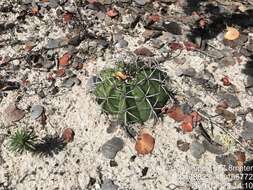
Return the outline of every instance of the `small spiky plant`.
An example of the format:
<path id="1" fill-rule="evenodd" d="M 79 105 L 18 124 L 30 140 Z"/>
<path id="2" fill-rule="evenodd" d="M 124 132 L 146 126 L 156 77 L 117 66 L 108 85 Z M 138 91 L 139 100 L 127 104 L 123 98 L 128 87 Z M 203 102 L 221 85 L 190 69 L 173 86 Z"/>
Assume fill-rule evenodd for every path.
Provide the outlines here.
<path id="1" fill-rule="evenodd" d="M 33 151 L 35 150 L 35 146 L 37 139 L 37 137 L 33 131 L 27 132 L 29 131 L 23 130 L 19 130 L 21 131 L 18 131 L 10 137 L 9 145 L 9 149 L 14 152 L 21 153 L 23 153 L 25 151 Z"/>
<path id="2" fill-rule="evenodd" d="M 118 120 L 125 124 L 129 124 L 138 122 L 142 123 L 146 121 L 151 118 L 157 118 L 157 115 L 165 105 L 170 98 L 172 94 L 167 88 L 165 84 L 168 77 L 165 73 L 158 69 L 154 67 L 147 66 L 142 63 L 131 64 L 119 63 L 116 68 L 110 69 L 106 69 L 101 72 L 99 77 L 100 81 L 96 85 L 95 93 L 97 102 L 102 106 L 104 112 L 116 116 Z"/>

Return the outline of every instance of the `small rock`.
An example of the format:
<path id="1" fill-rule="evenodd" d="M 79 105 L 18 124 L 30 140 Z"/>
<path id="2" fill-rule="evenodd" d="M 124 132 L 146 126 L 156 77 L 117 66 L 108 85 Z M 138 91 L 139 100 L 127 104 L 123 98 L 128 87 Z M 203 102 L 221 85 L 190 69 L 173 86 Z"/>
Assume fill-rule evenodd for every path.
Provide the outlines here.
<path id="1" fill-rule="evenodd" d="M 236 117 L 235 114 L 221 107 L 217 107 L 215 111 L 226 119 L 226 121 L 231 121 L 235 122 L 236 121 Z"/>
<path id="2" fill-rule="evenodd" d="M 152 38 L 156 38 L 160 36 L 161 34 L 162 36 L 162 32 L 161 31 L 149 30 L 145 30 L 142 35 L 144 37 L 145 41 L 146 41 Z"/>
<path id="3" fill-rule="evenodd" d="M 92 76 L 88 79 L 87 84 L 87 88 L 89 92 L 93 91 L 96 87 L 96 84 L 101 80 L 96 76 Z"/>
<path id="4" fill-rule="evenodd" d="M 118 151 L 119 152 L 122 148 L 123 150 L 124 144 L 124 143 L 122 139 L 117 137 L 113 137 L 113 138 L 106 142 L 101 148 L 102 153 L 106 158 L 110 159 L 114 159 Z"/>
<path id="5" fill-rule="evenodd" d="M 126 40 L 122 39 L 118 41 L 118 43 L 114 46 L 117 48 L 124 48 L 128 46 L 128 42 Z"/>
<path id="6" fill-rule="evenodd" d="M 101 190 L 118 190 L 119 186 L 115 185 L 112 180 L 107 180 L 109 179 L 105 180 L 104 180 L 103 184 L 101 186 Z"/>
<path id="7" fill-rule="evenodd" d="M 230 154 L 226 155 L 222 155 L 216 156 L 216 161 L 219 165 L 220 164 L 224 165 L 228 167 L 229 166 L 235 166 L 237 165 L 236 158 L 235 159 L 234 155 Z"/>
<path id="8" fill-rule="evenodd" d="M 78 46 L 84 39 L 85 38 L 80 36 L 80 35 L 76 35 L 78 36 L 75 36 L 68 41 L 68 44 L 74 46 Z"/>
<path id="9" fill-rule="evenodd" d="M 250 140 L 253 139 L 253 123 L 248 121 L 245 121 L 244 124 L 243 128 L 245 129 L 241 132 L 241 137 L 246 140 Z"/>
<path id="10" fill-rule="evenodd" d="M 182 30 L 179 24 L 175 22 L 165 22 L 164 21 L 163 26 L 166 32 L 169 32 L 175 35 L 182 35 Z"/>
<path id="11" fill-rule="evenodd" d="M 114 132 L 119 128 L 120 124 L 116 119 L 115 121 L 111 121 L 109 127 L 106 129 L 107 133 L 113 133 Z"/>
<path id="12" fill-rule="evenodd" d="M 37 119 L 41 116 L 44 111 L 44 108 L 40 105 L 33 105 L 31 108 L 31 118 L 33 119 Z"/>
<path id="13" fill-rule="evenodd" d="M 117 167 L 118 165 L 118 163 L 114 160 L 110 160 L 110 164 L 109 162 L 110 166 L 111 167 Z"/>
<path id="14" fill-rule="evenodd" d="M 196 74 L 196 70 L 195 69 L 190 67 L 190 68 L 185 69 L 181 70 L 182 71 L 178 74 L 181 74 L 178 76 L 183 76 L 194 77 Z"/>
<path id="15" fill-rule="evenodd" d="M 61 44 L 61 40 L 63 39 L 50 39 L 52 38 L 48 39 L 47 46 L 47 48 L 51 49 L 59 47 Z"/>
<path id="16" fill-rule="evenodd" d="M 68 143 L 73 141 L 75 133 L 74 132 L 71 128 L 67 128 L 63 131 L 63 135 L 62 136 L 65 141 L 68 142 Z"/>
<path id="17" fill-rule="evenodd" d="M 144 47 L 141 47 L 137 49 L 133 52 L 137 55 L 144 56 L 151 57 L 155 55 L 148 49 L 149 48 Z"/>
<path id="18" fill-rule="evenodd" d="M 18 108 L 17 108 L 15 104 L 11 104 L 13 105 L 9 105 L 5 110 L 6 117 L 8 121 L 13 122 L 15 122 L 21 120 L 25 115 L 25 111 Z"/>
<path id="19" fill-rule="evenodd" d="M 226 93 L 222 95 L 222 97 L 221 101 L 224 100 L 228 103 L 229 107 L 234 108 L 235 108 L 241 105 L 241 104 L 237 96 L 234 95 L 229 93 Z"/>
<path id="20" fill-rule="evenodd" d="M 212 144 L 206 140 L 204 140 L 203 143 L 203 145 L 207 151 L 208 151 L 215 154 L 224 154 L 227 150 L 226 148 L 214 142 Z"/>
<path id="21" fill-rule="evenodd" d="M 185 142 L 181 140 L 179 140 L 178 139 L 177 144 L 178 149 L 184 152 L 188 151 L 190 147 L 190 143 Z"/>
<path id="22" fill-rule="evenodd" d="M 205 150 L 204 146 L 200 143 L 196 141 L 194 142 L 190 145 L 190 149 L 192 156 L 193 156 L 197 159 L 200 159 L 202 155 L 205 151 Z"/>
<path id="23" fill-rule="evenodd" d="M 222 67 L 232 66 L 236 64 L 236 62 L 232 56 L 233 55 L 229 56 L 225 56 L 222 60 L 221 58 L 220 65 Z"/>
<path id="24" fill-rule="evenodd" d="M 150 0 L 134 0 L 135 3 L 142 6 L 150 2 Z"/>
<path id="25" fill-rule="evenodd" d="M 63 86 L 67 88 L 70 88 L 74 86 L 75 85 L 80 85 L 81 81 L 77 78 L 75 77 L 71 77 L 69 78 L 64 80 L 63 82 Z"/>
<path id="26" fill-rule="evenodd" d="M 142 170 L 142 176 L 140 177 L 142 177 L 146 176 L 149 168 L 148 167 L 144 167 Z"/>

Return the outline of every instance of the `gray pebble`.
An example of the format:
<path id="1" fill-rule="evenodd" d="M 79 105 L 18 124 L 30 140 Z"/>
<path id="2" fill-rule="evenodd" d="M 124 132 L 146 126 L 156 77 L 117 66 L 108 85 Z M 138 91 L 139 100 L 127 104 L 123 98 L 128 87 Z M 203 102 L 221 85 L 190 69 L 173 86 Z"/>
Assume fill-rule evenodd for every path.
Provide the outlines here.
<path id="1" fill-rule="evenodd" d="M 224 147 L 219 145 L 214 142 L 212 144 L 206 140 L 204 140 L 203 143 L 203 145 L 207 151 L 208 151 L 215 154 L 223 154 L 228 150 Z"/>
<path id="2" fill-rule="evenodd" d="M 50 39 L 52 38 L 48 39 L 47 46 L 47 48 L 51 49 L 59 47 L 61 42 L 61 39 Z"/>
<path id="3" fill-rule="evenodd" d="M 101 186 L 101 190 L 118 190 L 119 186 L 115 185 L 112 180 L 106 179 L 108 180 L 104 180 L 103 184 Z"/>
<path id="4" fill-rule="evenodd" d="M 117 137 L 113 137 L 113 138 L 106 142 L 101 148 L 102 153 L 106 158 L 110 159 L 114 159 L 118 151 L 119 151 L 124 147 L 124 143 L 122 139 Z"/>
<path id="5" fill-rule="evenodd" d="M 93 92 L 91 91 L 95 90 L 96 86 L 96 82 L 97 83 L 101 80 L 96 76 L 91 76 L 88 80 L 86 85 L 87 85 L 88 92 Z"/>
<path id="6" fill-rule="evenodd" d="M 244 124 L 243 128 L 245 129 L 241 132 L 241 137 L 246 140 L 250 140 L 253 139 L 253 123 L 248 121 L 245 121 Z"/>
<path id="7" fill-rule="evenodd" d="M 197 159 L 200 159 L 202 155 L 205 151 L 205 149 L 203 145 L 203 144 L 200 143 L 196 141 L 194 142 L 190 145 L 190 149 L 192 156 L 193 156 Z"/>
<path id="8" fill-rule="evenodd" d="M 179 76 L 183 76 L 194 77 L 196 74 L 196 70 L 193 68 L 189 68 L 185 69 L 178 71 L 177 75 Z"/>
<path id="9" fill-rule="evenodd" d="M 215 159 L 218 164 L 221 164 L 227 166 L 232 166 L 230 165 L 235 166 L 237 165 L 237 162 L 235 156 L 231 154 L 227 154 L 229 155 L 220 155 L 216 156 L 216 159 Z"/>
<path id="10" fill-rule="evenodd" d="M 117 48 L 124 48 L 128 46 L 128 42 L 126 40 L 122 39 L 118 41 L 118 43 L 114 46 Z"/>
<path id="11" fill-rule="evenodd" d="M 36 119 L 39 118 L 44 111 L 44 108 L 40 105 L 33 105 L 31 108 L 31 117 L 32 119 Z"/>
<path id="12" fill-rule="evenodd" d="M 149 2 L 149 0 L 135 0 L 133 1 L 139 5 L 143 5 L 142 6 Z"/>
<path id="13" fill-rule="evenodd" d="M 229 107 L 234 108 L 235 108 L 241 105 L 241 104 L 237 96 L 236 96 L 232 94 L 226 93 L 222 95 L 222 100 L 224 100 L 228 103 Z"/>
<path id="14" fill-rule="evenodd" d="M 227 56 L 222 59 L 221 60 L 219 65 L 222 67 L 225 67 L 235 65 L 236 63 L 232 55 L 228 56 Z"/>
<path id="15" fill-rule="evenodd" d="M 76 82 L 72 79 L 74 78 L 70 78 L 65 80 L 64 79 L 63 86 L 67 88 L 71 88 L 75 83 Z"/>

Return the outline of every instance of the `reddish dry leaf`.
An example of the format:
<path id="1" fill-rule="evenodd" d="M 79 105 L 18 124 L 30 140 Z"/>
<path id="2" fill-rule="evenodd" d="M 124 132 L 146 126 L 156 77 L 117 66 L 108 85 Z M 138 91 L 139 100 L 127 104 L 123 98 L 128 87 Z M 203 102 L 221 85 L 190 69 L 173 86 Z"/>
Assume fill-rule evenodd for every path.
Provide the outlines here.
<path id="1" fill-rule="evenodd" d="M 73 14 L 69 12 L 67 12 L 63 14 L 63 18 L 64 22 L 68 23 L 69 22 L 72 20 L 73 16 Z"/>
<path id="2" fill-rule="evenodd" d="M 47 77 L 47 80 L 50 81 L 54 81 L 56 79 L 54 78 L 52 73 L 49 73 Z"/>
<path id="3" fill-rule="evenodd" d="M 31 11 L 33 15 L 36 15 L 39 11 L 37 7 L 32 7 L 32 10 Z"/>
<path id="4" fill-rule="evenodd" d="M 63 132 L 63 139 L 67 142 L 72 142 L 74 138 L 74 134 L 75 135 L 73 130 L 70 128 L 66 128 Z"/>
<path id="5" fill-rule="evenodd" d="M 64 67 L 65 66 L 69 65 L 69 61 L 71 57 L 71 56 L 68 52 L 64 54 L 59 60 L 59 65 Z"/>
<path id="6" fill-rule="evenodd" d="M 184 120 L 186 116 L 183 112 L 183 111 L 179 105 L 174 105 L 170 108 L 167 108 L 165 111 L 169 116 L 170 117 L 176 121 L 179 122 Z"/>
<path id="7" fill-rule="evenodd" d="M 192 51 L 196 49 L 197 49 L 197 45 L 191 42 L 184 42 L 184 45 L 187 51 Z"/>
<path id="8" fill-rule="evenodd" d="M 246 158 L 245 152 L 240 151 L 236 151 L 235 153 L 234 151 L 235 158 L 236 156 L 237 163 L 239 166 L 243 166 L 244 162 L 245 162 Z"/>
<path id="9" fill-rule="evenodd" d="M 29 52 L 33 49 L 34 45 L 32 42 L 28 42 L 26 43 L 25 44 L 25 51 Z"/>
<path id="10" fill-rule="evenodd" d="M 143 155 L 151 153 L 153 151 L 155 143 L 155 140 L 150 134 L 146 133 L 141 133 L 137 138 L 137 140 L 135 146 L 135 150 L 136 150 L 138 154 L 142 154 Z"/>
<path id="11" fill-rule="evenodd" d="M 227 102 L 228 101 L 223 101 L 219 102 L 219 103 L 217 107 L 217 109 L 221 108 L 222 109 L 227 109 L 229 106 Z"/>
<path id="12" fill-rule="evenodd" d="M 228 76 L 224 76 L 221 81 L 222 81 L 224 86 L 230 86 L 231 84 L 231 83 Z"/>
<path id="13" fill-rule="evenodd" d="M 148 18 L 149 21 L 152 22 L 159 22 L 160 20 L 160 15 L 156 14 L 152 15 L 151 14 Z"/>
<path id="14" fill-rule="evenodd" d="M 106 14 L 107 16 L 111 17 L 115 17 L 119 14 L 117 10 L 114 8 L 110 9 L 106 12 Z"/>
<path id="15" fill-rule="evenodd" d="M 56 70 L 55 73 L 57 77 L 61 77 L 65 76 L 65 69 L 63 68 Z"/>
<path id="16" fill-rule="evenodd" d="M 193 131 L 193 127 L 191 122 L 183 122 L 180 126 L 180 127 L 183 131 L 184 132 L 192 132 Z"/>
<path id="17" fill-rule="evenodd" d="M 174 42 L 176 43 L 171 43 L 170 46 L 171 50 L 176 51 L 174 50 L 183 49 L 183 46 L 179 43 Z"/>
<path id="18" fill-rule="evenodd" d="M 203 29 L 204 29 L 207 23 L 208 22 L 204 19 L 201 19 L 199 22 L 199 26 Z"/>
<path id="19" fill-rule="evenodd" d="M 199 116 L 198 112 L 194 112 L 196 111 L 193 112 L 189 115 L 192 117 L 192 121 L 193 123 L 200 122 L 202 119 L 200 115 Z"/>

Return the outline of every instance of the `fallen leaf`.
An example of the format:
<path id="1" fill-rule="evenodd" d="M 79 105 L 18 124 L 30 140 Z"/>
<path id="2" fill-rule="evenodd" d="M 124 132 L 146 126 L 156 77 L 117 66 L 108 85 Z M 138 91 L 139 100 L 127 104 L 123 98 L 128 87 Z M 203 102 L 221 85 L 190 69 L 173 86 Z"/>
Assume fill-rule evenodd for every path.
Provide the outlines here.
<path id="1" fill-rule="evenodd" d="M 193 127 L 191 122 L 183 122 L 180 126 L 180 127 L 183 131 L 184 132 L 192 132 L 193 131 Z"/>
<path id="2" fill-rule="evenodd" d="M 192 51 L 196 49 L 197 49 L 197 45 L 191 42 L 184 42 L 184 45 L 187 51 Z"/>
<path id="3" fill-rule="evenodd" d="M 238 37 L 239 39 L 240 33 L 236 28 L 231 27 L 227 27 L 227 30 L 225 34 L 224 33 L 224 38 L 227 40 L 236 40 Z"/>
<path id="4" fill-rule="evenodd" d="M 135 146 L 135 150 L 136 150 L 138 154 L 142 154 L 143 155 L 151 153 L 153 151 L 155 143 L 155 140 L 150 134 L 146 133 L 141 133 L 137 138 L 137 140 Z"/>
<path id="5" fill-rule="evenodd" d="M 170 108 L 166 108 L 165 113 L 167 113 L 169 117 L 170 117 L 176 121 L 179 122 L 184 120 L 186 115 L 185 115 L 183 111 L 179 105 L 174 105 Z"/>
<path id="6" fill-rule="evenodd" d="M 10 105 L 5 109 L 6 119 L 11 122 L 15 122 L 21 120 L 25 115 L 25 111 L 21 110 L 22 109 L 17 108 L 15 104 L 12 104 Z"/>
<path id="7" fill-rule="evenodd" d="M 39 11 L 37 7 L 32 7 L 32 10 L 31 11 L 33 15 L 36 15 Z"/>
<path id="8" fill-rule="evenodd" d="M 65 69 L 63 68 L 61 68 L 57 70 L 56 69 L 55 73 L 57 77 L 61 77 L 65 76 Z"/>
<path id="9" fill-rule="evenodd" d="M 201 116 L 197 113 L 199 112 L 195 112 L 195 111 L 190 114 L 190 115 L 192 118 L 192 120 L 194 123 L 199 122 L 202 120 Z"/>
<path id="10" fill-rule="evenodd" d="M 173 42 L 175 43 L 171 43 L 170 46 L 171 50 L 176 51 L 174 50 L 183 49 L 183 46 L 179 43 Z"/>
<path id="11" fill-rule="evenodd" d="M 207 23 L 208 22 L 204 19 L 201 19 L 199 22 L 199 26 L 203 29 L 204 29 Z"/>
<path id="12" fill-rule="evenodd" d="M 106 14 L 107 16 L 111 17 L 115 17 L 119 14 L 117 10 L 114 8 L 110 9 L 106 12 Z"/>
<path id="13" fill-rule="evenodd" d="M 129 77 L 127 75 L 122 72 L 119 71 L 115 73 L 115 77 L 119 80 L 125 80 Z"/>
<path id="14" fill-rule="evenodd" d="M 223 101 L 219 102 L 219 103 L 217 107 L 217 109 L 221 108 L 222 109 L 227 109 L 229 106 L 227 102 L 228 101 Z"/>
<path id="15" fill-rule="evenodd" d="M 221 80 L 222 81 L 224 86 L 230 86 L 231 84 L 230 80 L 229 80 L 228 76 L 224 76 Z"/>
<path id="16" fill-rule="evenodd" d="M 69 61 L 71 57 L 71 56 L 68 52 L 64 54 L 59 60 L 59 65 L 64 67 L 65 66 L 69 65 Z"/>
<path id="17" fill-rule="evenodd" d="M 72 20 L 73 16 L 73 14 L 69 12 L 67 12 L 63 14 L 63 18 L 64 22 L 68 23 L 69 22 Z"/>
<path id="18" fill-rule="evenodd" d="M 70 128 L 66 128 L 63 132 L 63 139 L 67 142 L 72 142 L 74 138 L 74 134 L 75 135 L 73 130 Z"/>
<path id="19" fill-rule="evenodd" d="M 234 154 L 236 158 L 237 162 L 237 163 L 239 166 L 243 166 L 245 161 L 246 161 L 246 157 L 245 152 L 239 151 L 235 151 Z"/>
<path id="20" fill-rule="evenodd" d="M 25 49 L 24 47 L 25 51 L 30 52 L 34 47 L 34 46 L 33 42 L 29 42 L 25 43 Z"/>
<path id="21" fill-rule="evenodd" d="M 156 14 L 153 14 L 149 16 L 148 19 L 150 22 L 159 22 L 160 20 L 160 15 Z"/>

